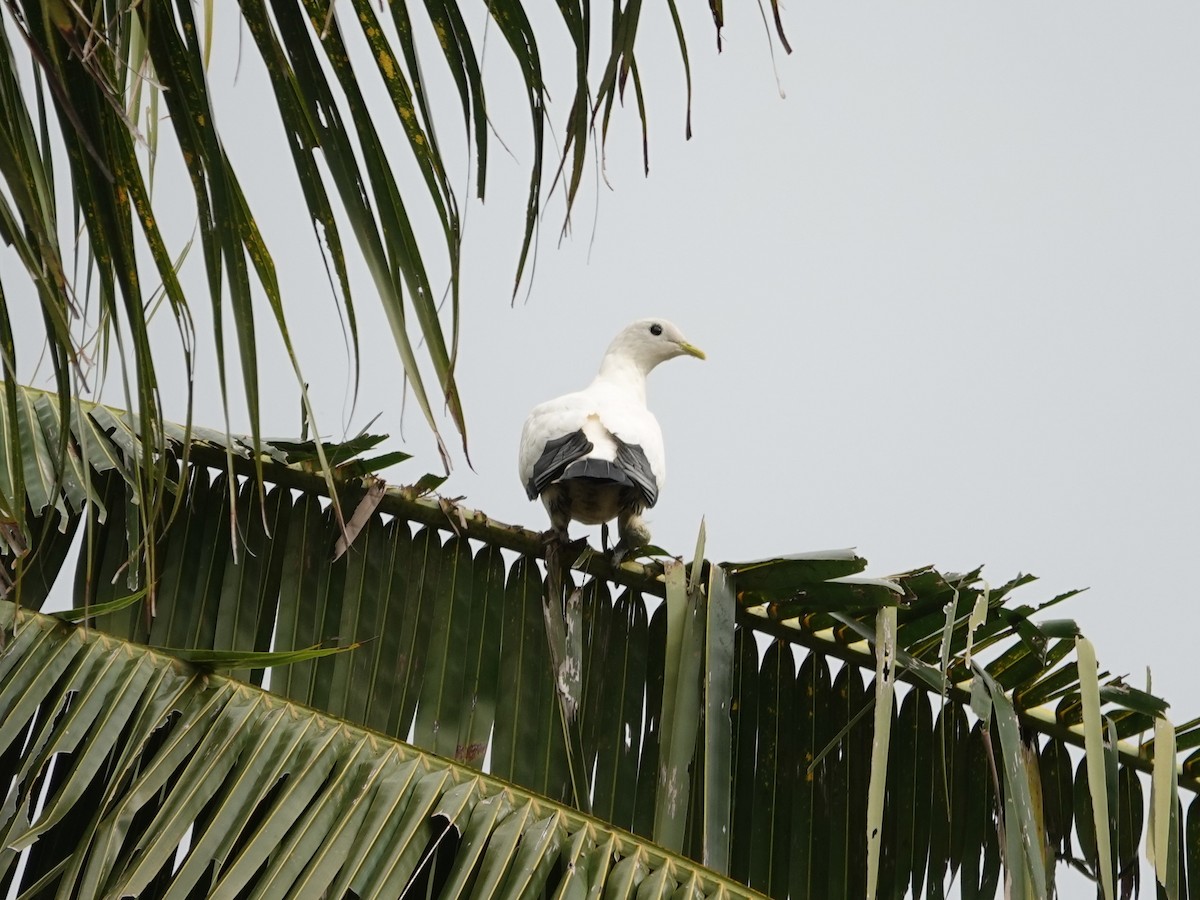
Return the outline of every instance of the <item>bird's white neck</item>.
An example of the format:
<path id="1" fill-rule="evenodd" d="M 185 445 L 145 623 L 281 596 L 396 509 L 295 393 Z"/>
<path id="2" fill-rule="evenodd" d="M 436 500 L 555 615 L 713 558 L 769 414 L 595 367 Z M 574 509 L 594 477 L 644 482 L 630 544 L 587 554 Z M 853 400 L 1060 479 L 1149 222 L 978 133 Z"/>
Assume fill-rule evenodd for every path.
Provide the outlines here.
<path id="1" fill-rule="evenodd" d="M 606 355 L 602 361 L 599 372 L 593 384 L 603 383 L 609 386 L 625 392 L 642 404 L 646 404 L 646 370 L 637 362 L 627 355 L 610 353 Z"/>

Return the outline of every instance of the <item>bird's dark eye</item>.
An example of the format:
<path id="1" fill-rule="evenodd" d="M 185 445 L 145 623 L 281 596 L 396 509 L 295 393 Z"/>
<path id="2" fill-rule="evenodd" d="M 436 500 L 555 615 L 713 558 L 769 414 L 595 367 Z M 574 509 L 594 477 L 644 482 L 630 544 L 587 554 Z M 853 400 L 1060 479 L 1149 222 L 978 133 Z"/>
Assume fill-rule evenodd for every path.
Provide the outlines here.
<path id="1" fill-rule="evenodd" d="M 662 326 L 657 323 L 650 325 L 650 333 L 655 336 L 659 336 L 662 334 L 663 330 Z"/>

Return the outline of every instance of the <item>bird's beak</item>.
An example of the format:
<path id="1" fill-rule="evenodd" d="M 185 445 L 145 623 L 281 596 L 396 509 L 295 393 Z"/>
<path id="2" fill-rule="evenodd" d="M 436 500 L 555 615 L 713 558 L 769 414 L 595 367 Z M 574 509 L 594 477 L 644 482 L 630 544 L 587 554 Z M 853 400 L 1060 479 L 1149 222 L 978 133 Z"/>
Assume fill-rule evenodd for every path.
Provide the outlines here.
<path id="1" fill-rule="evenodd" d="M 701 360 L 705 360 L 706 356 L 704 352 L 698 348 L 685 341 L 679 341 L 678 345 L 682 353 L 695 357 Z"/>

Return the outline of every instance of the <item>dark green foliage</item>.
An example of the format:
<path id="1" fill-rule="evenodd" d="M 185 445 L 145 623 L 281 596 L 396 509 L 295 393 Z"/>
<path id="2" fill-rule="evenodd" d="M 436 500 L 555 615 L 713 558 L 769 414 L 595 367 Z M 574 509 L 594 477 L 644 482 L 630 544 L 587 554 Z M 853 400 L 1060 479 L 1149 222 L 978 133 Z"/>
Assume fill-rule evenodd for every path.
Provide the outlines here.
<path id="1" fill-rule="evenodd" d="M 76 603 L 89 605 L 89 627 L 189 654 L 206 652 L 210 668 L 227 658 L 244 680 L 266 679 L 284 697 L 495 775 L 558 802 L 573 797 L 569 744 L 591 789 L 592 814 L 617 827 L 653 838 L 660 805 L 663 735 L 663 697 L 668 671 L 668 608 L 654 572 L 632 567 L 615 573 L 637 588 L 583 575 L 581 592 L 551 606 L 537 536 L 489 525 L 458 533 L 452 523 L 477 522 L 431 501 L 384 500 L 336 560 L 339 529 L 332 507 L 317 495 L 322 479 L 271 463 L 282 484 L 260 492 L 251 480 L 192 463 L 175 478 L 162 510 L 178 507 L 175 523 L 156 544 L 157 581 L 128 566 L 131 488 L 118 467 L 95 474 L 88 488 L 101 504 L 80 528 L 78 513 L 65 522 L 86 538 L 76 570 Z M 727 572 L 727 599 L 740 605 L 731 641 L 706 643 L 696 617 L 676 696 L 701 692 L 686 783 L 681 846 L 697 860 L 719 848 L 726 828 L 730 876 L 776 897 L 860 896 L 865 890 L 867 809 L 875 695 L 871 641 L 876 604 L 841 580 L 803 591 L 804 580 L 862 566 L 853 558 L 787 560 L 752 566 L 754 591 L 744 592 Z M 966 694 L 942 675 L 943 649 L 951 678 L 964 677 L 967 618 L 979 596 L 978 573 L 948 577 L 926 569 L 896 577 L 899 689 L 892 714 L 880 862 L 879 897 L 945 897 L 952 887 L 967 898 L 996 896 L 1003 883 L 1005 794 L 1023 770 L 1002 749 L 1031 742 L 1037 784 L 1035 798 L 1050 854 L 1096 872 L 1097 861 L 1086 767 L 1078 762 L 1079 684 L 1069 625 L 1034 625 L 1034 608 L 1003 606 L 1004 595 L 1025 578 L 989 593 L 989 615 L 973 643 L 995 690 L 1015 698 L 1005 717 L 977 721 Z M 195 768 L 200 736 L 173 737 L 179 778 L 193 780 L 203 802 L 184 804 L 203 838 L 183 869 L 191 885 L 214 885 L 221 879 L 321 880 L 332 851 L 315 852 L 313 869 L 286 865 L 230 823 L 266 823 L 280 802 L 308 809 L 329 791 L 374 797 L 381 778 L 409 779 L 408 770 L 384 776 L 367 745 L 324 763 L 326 750 L 278 716 L 248 711 L 244 723 L 221 718 L 230 753 L 215 769 Z M 79 690 L 79 685 L 122 683 L 129 699 L 152 680 L 167 698 L 109 714 L 88 741 L 113 741 L 129 717 L 152 718 L 186 686 L 190 668 L 168 669 L 87 655 L 87 672 L 68 653 L 43 654 L 49 636 L 32 629 L 6 636 L 3 704 L 44 678 L 59 698 L 53 719 L 0 721 L 0 775 L 28 771 L 27 791 L 69 791 L 70 803 L 100 804 L 115 760 L 86 754 L 88 771 L 43 765 L 55 747 L 40 742 L 78 708 L 86 721 L 115 696 Z M 603 876 L 650 894 L 682 886 L 674 875 L 634 855 L 616 863 L 532 810 L 475 798 L 479 845 L 468 827 L 458 845 L 440 844 L 420 882 L 451 876 L 465 884 L 557 884 L 568 856 L 588 879 Z M 394 802 L 417 803 L 408 838 L 393 833 L 402 809 L 372 806 L 352 812 L 354 870 L 391 883 L 371 841 L 429 842 L 417 826 L 451 795 L 430 782 L 424 795 L 406 781 Z M 1113 853 L 1120 884 L 1133 888 L 1145 823 L 1143 787 L 1127 751 L 1106 753 Z M 552 613 L 580 631 L 577 719 L 565 727 L 546 631 Z M 1152 722 L 1159 701 L 1109 679 L 1101 691 L 1111 734 L 1135 734 Z M 52 822 L 41 833 L 26 871 L 53 877 L 76 832 Z M 1180 810 L 1180 885 L 1195 877 L 1195 801 Z M 42 567 L 10 570 L 36 580 L 27 597 L 44 596 L 60 539 L 43 530 Z M 138 863 L 136 882 L 152 897 L 174 878 L 164 858 Z M 319 647 L 354 650 L 277 665 L 245 654 Z M 728 820 L 714 821 L 709 771 L 716 762 L 728 773 Z M 172 801 L 165 785 L 155 782 L 162 807 L 146 806 L 129 821 L 133 830 L 148 828 Z M 254 760 L 241 754 L 251 720 L 272 749 Z M 286 759 L 309 760 L 316 769 L 280 782 Z M 235 857 L 243 845 L 254 851 L 228 875 L 210 861 Z M 1055 703 L 1055 723 L 1027 714 L 1032 702 Z M 107 453 L 132 452 L 131 436 L 116 429 Z M 1180 751 L 1194 754 L 1194 722 L 1179 729 Z M 704 717 L 728 709 L 728 731 L 710 729 Z M 483 871 L 488 852 L 521 865 Z M 364 491 L 347 485 L 341 503 L 351 509 Z M 750 611 L 771 590 L 785 593 L 787 606 L 774 601 Z M 13 878 L 12 855 L 0 856 L 0 878 Z M 705 686 L 722 684 L 728 698 L 703 698 Z M 803 612 L 803 597 L 820 595 L 816 610 Z M 37 658 L 42 669 L 23 671 L 19 660 Z M 180 713 L 207 722 L 203 709 Z M 289 452 L 312 459 L 299 443 Z M 780 617 L 801 610 L 799 623 Z"/>

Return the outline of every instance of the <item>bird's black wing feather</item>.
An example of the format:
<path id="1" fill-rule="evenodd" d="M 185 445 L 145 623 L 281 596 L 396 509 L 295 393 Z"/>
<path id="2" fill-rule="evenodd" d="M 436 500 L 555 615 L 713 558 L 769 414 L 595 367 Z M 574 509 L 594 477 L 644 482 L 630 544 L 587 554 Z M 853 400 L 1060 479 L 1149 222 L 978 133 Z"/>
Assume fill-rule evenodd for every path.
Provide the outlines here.
<path id="1" fill-rule="evenodd" d="M 581 478 L 610 482 L 614 484 L 635 487 L 634 483 L 617 462 L 602 459 L 584 458 L 571 463 L 563 473 L 562 480 Z"/>
<path id="2" fill-rule="evenodd" d="M 648 460 L 641 446 L 627 443 L 615 438 L 617 445 L 615 463 L 641 492 L 647 508 L 655 506 L 658 495 L 658 486 Z"/>
<path id="3" fill-rule="evenodd" d="M 547 486 L 559 478 L 571 463 L 585 456 L 593 450 L 594 446 L 581 429 L 578 431 L 547 441 L 540 456 L 534 465 L 530 478 L 526 485 L 527 495 L 530 500 L 536 499 Z"/>

